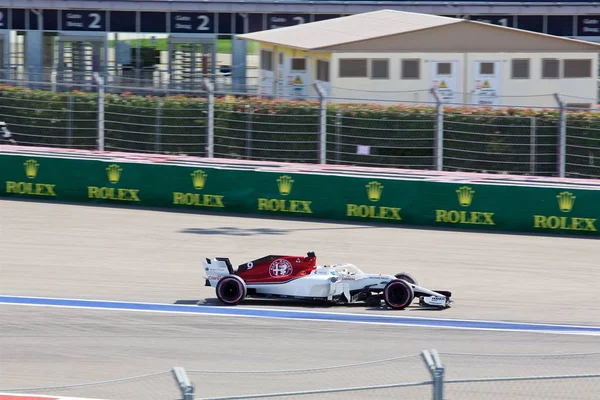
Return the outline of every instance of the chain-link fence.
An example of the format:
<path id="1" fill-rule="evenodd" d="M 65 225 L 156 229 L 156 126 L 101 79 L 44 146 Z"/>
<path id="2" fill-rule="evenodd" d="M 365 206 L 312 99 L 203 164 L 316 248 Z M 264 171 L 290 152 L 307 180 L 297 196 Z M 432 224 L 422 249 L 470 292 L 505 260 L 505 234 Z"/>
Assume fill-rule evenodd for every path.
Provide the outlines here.
<path id="1" fill-rule="evenodd" d="M 150 399 L 163 400 L 171 400 L 181 398 L 179 387 L 171 371 L 165 371 L 143 375 L 96 382 L 89 382 L 78 384 L 73 384 L 60 386 L 42 387 L 0 388 L 0 394 L 17 394 L 57 396 L 75 398 L 84 398 L 104 400 L 146 400 Z"/>
<path id="2" fill-rule="evenodd" d="M 0 85 L 0 120 L 4 121 L 18 144 L 25 145 L 113 151 L 151 153 L 268 161 L 314 163 L 377 167 L 587 178 L 600 178 L 600 110 L 569 110 L 561 100 L 554 109 L 493 109 L 478 107 L 450 107 L 439 103 L 367 106 L 363 104 L 344 105 L 327 98 L 316 98 L 305 101 L 277 101 L 245 96 L 218 96 L 207 80 L 202 89 L 194 91 L 136 87 L 137 95 L 126 92 L 128 88 L 97 84 L 92 91 L 72 91 L 72 85 L 55 92 L 49 86 L 36 91 Z"/>
<path id="3" fill-rule="evenodd" d="M 560 354 L 478 354 L 442 352 L 425 350 L 421 353 L 344 365 L 298 369 L 262 369 L 251 367 L 245 370 L 199 370 L 176 367 L 169 371 L 115 380 L 47 388 L 0 389 L 0 393 L 21 393 L 114 400 L 163 399 L 203 400 L 287 398 L 285 399 L 382 399 L 399 398 L 444 400 L 459 399 L 564 399 L 597 399 L 600 392 L 600 353 Z M 249 365 L 260 365 L 259 361 Z"/>

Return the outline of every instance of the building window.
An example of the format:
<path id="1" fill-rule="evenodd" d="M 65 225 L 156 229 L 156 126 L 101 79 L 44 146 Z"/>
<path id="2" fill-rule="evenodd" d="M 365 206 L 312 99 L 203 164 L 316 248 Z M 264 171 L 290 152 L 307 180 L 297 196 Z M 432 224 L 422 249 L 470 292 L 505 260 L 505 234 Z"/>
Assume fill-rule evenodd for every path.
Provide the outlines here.
<path id="1" fill-rule="evenodd" d="M 265 50 L 261 50 L 260 59 L 260 65 L 262 70 L 273 71 L 273 53 L 270 51 Z"/>
<path id="2" fill-rule="evenodd" d="M 511 79 L 530 79 L 530 59 L 512 59 L 512 72 Z"/>
<path id="3" fill-rule="evenodd" d="M 420 59 L 403 59 L 401 62 L 401 79 L 420 79 Z"/>
<path id="4" fill-rule="evenodd" d="M 318 81 L 329 82 L 330 80 L 330 73 L 329 71 L 330 65 L 329 61 L 317 60 L 316 66 L 317 65 L 316 71 L 317 70 L 316 78 Z"/>
<path id="5" fill-rule="evenodd" d="M 452 73 L 452 64 L 449 62 L 439 62 L 441 63 L 437 63 L 437 75 L 451 75 Z"/>
<path id="6" fill-rule="evenodd" d="M 295 71 L 305 71 L 306 69 L 306 59 L 304 58 L 292 58 L 291 65 L 291 69 Z"/>
<path id="7" fill-rule="evenodd" d="M 491 62 L 481 62 L 480 65 L 480 69 L 479 74 L 482 75 L 494 75 L 495 63 Z"/>
<path id="8" fill-rule="evenodd" d="M 588 78 L 592 77 L 592 59 L 564 59 L 563 62 L 563 70 L 564 78 Z"/>
<path id="9" fill-rule="evenodd" d="M 367 59 L 339 59 L 339 78 L 351 78 L 355 77 L 366 78 L 367 76 Z"/>
<path id="10" fill-rule="evenodd" d="M 560 75 L 559 73 L 560 65 L 559 60 L 555 59 L 542 59 L 542 79 L 558 79 Z"/>
<path id="11" fill-rule="evenodd" d="M 389 59 L 372 59 L 371 62 L 371 79 L 389 79 Z"/>

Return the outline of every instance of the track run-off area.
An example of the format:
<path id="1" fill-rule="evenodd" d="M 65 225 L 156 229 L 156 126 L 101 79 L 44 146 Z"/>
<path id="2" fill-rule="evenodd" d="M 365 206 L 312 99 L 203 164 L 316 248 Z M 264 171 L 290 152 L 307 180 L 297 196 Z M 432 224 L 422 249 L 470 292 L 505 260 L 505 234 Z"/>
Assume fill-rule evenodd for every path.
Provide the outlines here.
<path id="1" fill-rule="evenodd" d="M 537 356 L 596 352 L 600 327 L 600 303 L 596 302 L 599 278 L 600 242 L 596 239 L 550 236 L 537 236 L 422 229 L 363 224 L 345 224 L 276 219 L 2 200 L 0 204 L 0 392 L 4 389 L 68 385 L 147 374 L 181 365 L 188 370 L 249 371 L 326 367 L 399 357 L 432 348 L 450 354 L 532 355 L 526 369 L 530 374 L 599 372 L 599 357 L 583 364 L 578 358 L 561 362 L 558 372 Z M 234 266 L 270 254 L 304 255 L 315 250 L 320 265 L 349 261 L 367 272 L 411 272 L 424 287 L 451 290 L 455 302 L 450 310 L 436 311 L 413 307 L 400 311 L 361 306 L 320 306 L 302 303 L 249 300 L 237 307 L 221 307 L 212 288 L 204 286 L 202 258 L 229 257 Z M 446 355 L 450 376 L 500 376 L 516 374 L 519 367 L 479 360 L 469 362 Z M 207 392 L 225 384 L 228 390 L 252 390 L 240 375 L 233 380 L 213 375 L 198 382 Z M 402 380 L 427 379 L 429 375 L 419 358 L 406 365 Z M 287 388 L 274 380 L 268 391 Z M 343 380 L 352 386 L 352 373 Z"/>

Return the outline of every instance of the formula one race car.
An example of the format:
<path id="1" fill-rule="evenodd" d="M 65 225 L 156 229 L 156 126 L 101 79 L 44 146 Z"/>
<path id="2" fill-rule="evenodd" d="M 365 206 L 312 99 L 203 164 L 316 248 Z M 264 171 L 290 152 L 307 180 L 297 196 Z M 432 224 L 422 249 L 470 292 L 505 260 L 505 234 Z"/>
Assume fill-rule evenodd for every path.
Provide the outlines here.
<path id="1" fill-rule="evenodd" d="M 369 306 L 380 305 L 382 299 L 391 309 L 403 309 L 410 305 L 416 297 L 420 300 L 418 305 L 437 308 L 449 308 L 451 303 L 451 292 L 438 290 L 434 291 L 419 286 L 415 279 L 405 272 L 394 275 L 366 274 L 355 265 L 346 263 L 318 266 L 314 252 L 309 252 L 306 257 L 302 256 L 270 255 L 241 264 L 235 272 L 229 258 L 206 259 L 203 263 L 205 274 L 205 286 L 215 287 L 218 300 L 227 305 L 236 305 L 247 297 L 260 298 L 281 298 L 324 301 L 336 304 L 364 303 Z"/>

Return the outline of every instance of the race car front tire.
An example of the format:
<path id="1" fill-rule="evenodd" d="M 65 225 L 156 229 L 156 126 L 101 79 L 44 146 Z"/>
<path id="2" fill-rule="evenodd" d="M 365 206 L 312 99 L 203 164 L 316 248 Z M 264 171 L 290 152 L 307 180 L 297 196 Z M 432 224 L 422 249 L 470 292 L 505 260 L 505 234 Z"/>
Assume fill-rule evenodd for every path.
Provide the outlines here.
<path id="1" fill-rule="evenodd" d="M 383 297 L 386 304 L 389 308 L 400 310 L 405 308 L 411 304 L 414 299 L 414 292 L 411 286 L 406 282 L 402 280 L 393 280 L 386 285 L 383 291 Z"/>
<path id="2" fill-rule="evenodd" d="M 216 293 L 219 300 L 223 303 L 229 305 L 237 305 L 247 296 L 247 288 L 243 279 L 235 275 L 228 275 L 219 280 L 216 286 Z"/>

